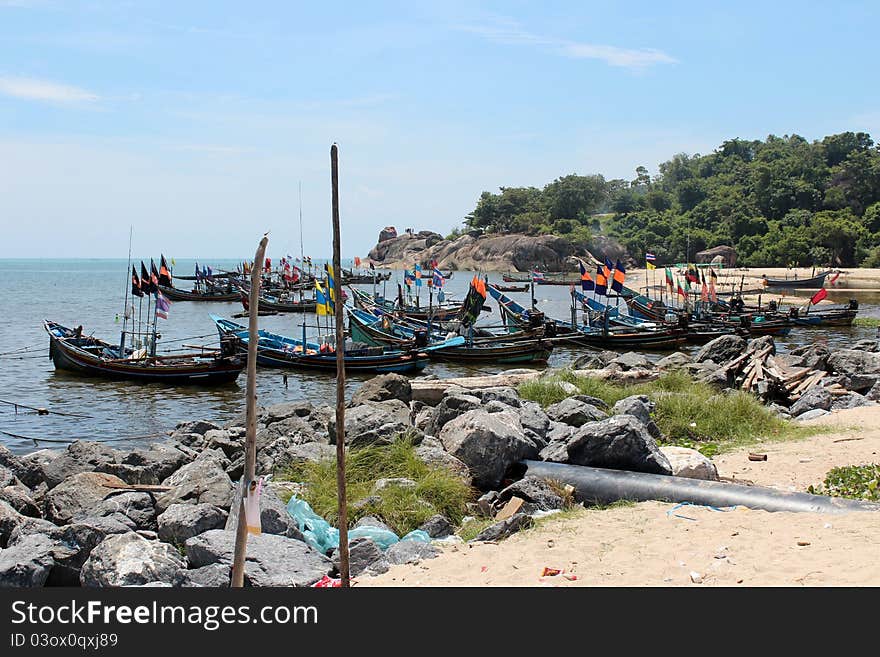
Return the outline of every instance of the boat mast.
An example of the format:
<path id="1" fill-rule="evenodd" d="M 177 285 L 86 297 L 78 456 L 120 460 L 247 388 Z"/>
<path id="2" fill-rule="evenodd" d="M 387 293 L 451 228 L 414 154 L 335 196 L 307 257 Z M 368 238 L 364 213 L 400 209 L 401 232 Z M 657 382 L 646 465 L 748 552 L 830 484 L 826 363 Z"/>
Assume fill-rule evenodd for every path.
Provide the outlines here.
<path id="1" fill-rule="evenodd" d="M 130 273 L 131 269 L 131 254 L 133 230 L 133 226 L 130 224 L 130 232 L 128 256 L 128 261 L 126 269 L 126 276 L 127 282 L 125 290 L 124 312 L 123 315 L 124 316 L 123 327 L 120 339 L 119 358 L 125 358 L 125 343 L 128 315 L 128 299 L 129 289 L 131 285 Z"/>

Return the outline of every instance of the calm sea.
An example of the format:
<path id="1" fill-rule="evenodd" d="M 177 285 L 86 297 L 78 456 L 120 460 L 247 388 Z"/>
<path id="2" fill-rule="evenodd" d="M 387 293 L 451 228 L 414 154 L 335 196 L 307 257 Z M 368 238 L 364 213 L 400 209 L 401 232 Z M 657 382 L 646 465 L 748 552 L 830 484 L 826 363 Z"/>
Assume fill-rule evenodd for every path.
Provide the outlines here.
<path id="1" fill-rule="evenodd" d="M 89 379 L 55 370 L 48 358 L 48 340 L 41 323 L 47 318 L 71 327 L 84 326 L 84 332 L 113 342 L 119 339 L 129 272 L 127 260 L 0 260 L 0 400 L 48 409 L 54 413 L 41 415 L 0 402 L 0 442 L 16 452 L 25 452 L 40 447 L 59 448 L 76 439 L 105 440 L 118 447 L 148 442 L 181 421 L 203 418 L 223 423 L 244 409 L 245 375 L 234 384 L 214 388 L 180 387 Z M 239 303 L 174 302 L 167 321 L 160 320 L 160 351 L 184 350 L 183 345 L 217 345 L 217 335 L 208 313 L 229 317 L 242 310 Z M 280 370 L 258 369 L 257 390 L 261 405 L 306 398 L 316 404 L 331 403 L 335 394 L 335 381 L 331 375 L 287 370 L 287 386 Z M 798 330 L 782 342 L 788 346 L 821 339 L 840 347 L 859 338 L 874 337 L 876 330 L 855 328 L 830 331 Z M 550 317 L 569 318 L 569 292 L 566 287 L 542 286 L 536 289 L 540 304 Z M 301 336 L 303 315 L 280 315 L 260 318 L 261 327 L 291 336 Z M 447 377 L 498 372 L 502 368 L 486 365 L 475 368 L 431 363 L 424 373 Z M 444 288 L 450 297 L 463 299 L 473 272 L 456 272 Z M 579 353 L 557 347 L 550 365 L 565 365 Z M 879 300 L 863 298 L 863 315 L 880 316 Z M 195 261 L 179 259 L 174 270 L 180 274 L 191 274 Z M 215 269 L 234 268 L 236 261 L 203 259 Z M 500 318 L 493 302 L 492 312 L 483 314 L 482 324 L 499 324 Z M 309 335 L 320 333 L 315 315 L 305 315 Z M 350 375 L 346 380 L 349 392 L 367 377 Z M 400 275 L 397 271 L 387 285 L 388 295 L 395 294 Z M 527 305 L 528 293 L 510 295 Z M 179 287 L 192 287 L 190 281 L 177 281 Z M 423 288 L 422 301 L 427 303 L 427 288 Z"/>

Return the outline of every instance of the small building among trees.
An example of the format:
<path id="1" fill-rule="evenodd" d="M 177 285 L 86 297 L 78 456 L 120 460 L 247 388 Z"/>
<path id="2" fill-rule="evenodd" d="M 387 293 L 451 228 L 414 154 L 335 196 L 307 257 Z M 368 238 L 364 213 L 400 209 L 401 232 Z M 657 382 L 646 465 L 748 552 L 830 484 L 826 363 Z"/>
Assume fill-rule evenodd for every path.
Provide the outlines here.
<path id="1" fill-rule="evenodd" d="M 721 245 L 698 252 L 694 255 L 698 264 L 710 263 L 721 264 L 726 267 L 735 267 L 737 259 L 736 251 L 733 247 L 726 245 Z"/>

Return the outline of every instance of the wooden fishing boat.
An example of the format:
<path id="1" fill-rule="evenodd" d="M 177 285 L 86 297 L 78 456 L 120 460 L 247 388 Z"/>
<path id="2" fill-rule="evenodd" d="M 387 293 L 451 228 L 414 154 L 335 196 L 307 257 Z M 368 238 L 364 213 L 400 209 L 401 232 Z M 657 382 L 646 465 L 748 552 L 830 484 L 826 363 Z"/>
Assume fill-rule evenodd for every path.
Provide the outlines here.
<path id="1" fill-rule="evenodd" d="M 240 297 L 237 291 L 228 292 L 219 287 L 208 287 L 204 290 L 197 289 L 191 290 L 182 290 L 177 288 L 159 285 L 159 290 L 169 299 L 175 301 L 228 302 L 234 302 Z"/>
<path id="2" fill-rule="evenodd" d="M 212 385 L 233 382 L 245 367 L 245 360 L 237 356 L 232 342 L 221 342 L 221 351 L 210 350 L 200 353 L 149 356 L 145 349 L 135 350 L 126 347 L 120 355 L 120 346 L 89 336 L 84 336 L 81 329 L 74 330 L 46 319 L 44 327 L 50 338 L 49 355 L 56 368 L 87 376 L 114 379 L 123 379 L 174 384 Z"/>
<path id="3" fill-rule="evenodd" d="M 335 349 L 326 345 L 295 339 L 260 329 L 257 350 L 257 364 L 269 367 L 337 371 L 337 358 Z M 346 372 L 387 373 L 414 373 L 422 370 L 428 364 L 428 357 L 424 350 L 407 351 L 367 346 L 369 347 L 346 349 L 343 361 Z M 249 337 L 248 328 L 217 316 L 211 315 L 221 337 L 232 336 L 236 338 L 235 346 L 242 352 L 247 352 Z"/>
<path id="4" fill-rule="evenodd" d="M 826 277 L 833 272 L 829 270 L 811 277 L 802 279 L 794 278 L 786 278 L 782 279 L 776 278 L 770 278 L 765 275 L 761 277 L 766 287 L 781 288 L 818 289 L 823 288 Z"/>
<path id="5" fill-rule="evenodd" d="M 462 336 L 456 336 L 448 339 L 442 337 L 431 345 L 427 355 L 433 360 L 463 363 L 492 363 L 503 364 L 546 363 L 553 349 L 553 344 L 540 338 L 534 339 L 479 341 L 467 340 Z M 396 324 L 389 319 L 379 318 L 355 309 L 349 311 L 349 325 L 352 339 L 370 344 L 393 346 L 397 348 L 416 348 L 429 342 L 427 331 L 411 330 Z"/>
<path id="6" fill-rule="evenodd" d="M 298 313 L 315 312 L 317 307 L 315 299 L 286 299 L 266 294 L 260 294 L 259 307 L 260 315 L 264 311 L 271 311 L 277 313 Z M 249 313 L 249 294 L 242 288 L 239 293 L 239 297 L 243 306 L 245 311 Z"/>
<path id="7" fill-rule="evenodd" d="M 354 288 L 350 288 L 353 294 L 353 300 L 356 307 L 368 310 L 374 309 L 412 319 L 426 321 L 430 318 L 434 321 L 442 322 L 454 319 L 461 313 L 462 308 L 461 304 L 445 304 L 429 305 L 429 307 L 408 305 L 401 307 L 398 301 L 393 301 L 381 297 L 375 298 L 367 292 Z"/>
<path id="8" fill-rule="evenodd" d="M 342 276 L 342 285 L 360 284 L 364 285 L 388 281 L 391 277 L 391 272 L 375 272 L 375 276 L 372 272 L 355 272 L 352 270 L 347 270 L 343 269 Z"/>
<path id="9" fill-rule="evenodd" d="M 529 285 L 495 285 L 496 289 L 503 292 L 524 292 L 529 289 Z"/>

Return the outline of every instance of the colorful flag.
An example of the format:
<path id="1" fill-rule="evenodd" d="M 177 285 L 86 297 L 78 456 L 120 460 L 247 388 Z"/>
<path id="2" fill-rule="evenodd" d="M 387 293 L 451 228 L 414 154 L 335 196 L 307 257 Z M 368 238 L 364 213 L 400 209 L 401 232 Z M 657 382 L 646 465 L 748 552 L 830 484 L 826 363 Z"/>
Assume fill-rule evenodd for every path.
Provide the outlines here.
<path id="1" fill-rule="evenodd" d="M 536 269 L 534 269 L 531 274 L 532 274 L 532 280 L 535 281 L 541 281 L 545 280 L 545 276 L 543 273 Z"/>
<path id="2" fill-rule="evenodd" d="M 652 253 L 649 252 L 645 254 L 645 258 L 647 262 L 651 262 L 653 263 L 656 259 L 656 255 Z"/>
<path id="3" fill-rule="evenodd" d="M 415 275 L 408 270 L 404 270 L 404 284 L 408 287 L 412 287 L 415 280 Z"/>
<path id="4" fill-rule="evenodd" d="M 160 254 L 160 264 L 159 275 L 158 280 L 159 284 L 168 287 L 172 287 L 172 280 L 170 272 L 163 254 Z"/>
<path id="5" fill-rule="evenodd" d="M 603 266 L 599 265 L 597 267 L 596 278 L 594 286 L 595 292 L 598 295 L 603 295 L 607 296 L 607 278 L 603 270 Z"/>
<path id="6" fill-rule="evenodd" d="M 674 285 L 672 272 L 667 266 L 665 269 L 665 276 L 666 284 L 671 294 Z"/>
<path id="7" fill-rule="evenodd" d="M 651 261 L 647 261 L 646 264 L 646 268 L 649 270 L 654 270 L 656 269 L 656 265 L 652 262 Z"/>
<path id="8" fill-rule="evenodd" d="M 328 291 L 329 306 L 331 311 L 335 310 L 335 302 L 337 298 L 335 276 L 333 266 L 329 264 L 325 264 L 324 267 L 327 274 Z"/>
<path id="9" fill-rule="evenodd" d="M 619 258 L 616 263 L 614 272 L 613 273 L 613 279 L 610 287 L 619 294 L 622 293 L 623 285 L 625 278 L 625 270 Z"/>
<path id="10" fill-rule="evenodd" d="M 717 276 L 714 271 L 714 269 L 710 269 L 709 288 L 709 296 L 712 302 L 717 302 L 717 298 L 715 286 L 717 281 Z"/>
<path id="11" fill-rule="evenodd" d="M 360 267 L 361 265 L 361 259 L 355 255 L 354 262 L 355 267 Z"/>
<path id="12" fill-rule="evenodd" d="M 687 298 L 687 294 L 684 289 L 683 290 L 680 280 L 677 285 L 677 294 L 682 297 Z"/>
<path id="13" fill-rule="evenodd" d="M 830 278 L 829 284 L 833 284 L 832 285 L 836 282 L 840 275 L 840 271 L 836 272 L 835 272 L 831 279 Z"/>
<path id="14" fill-rule="evenodd" d="M 322 316 L 330 315 L 329 306 L 329 298 L 321 285 L 320 281 L 316 280 L 315 283 L 315 289 L 316 311 L 317 315 Z"/>
<path id="15" fill-rule="evenodd" d="M 271 258 L 266 257 L 264 263 L 264 270 L 267 272 L 271 272 Z"/>
<path id="16" fill-rule="evenodd" d="M 595 289 L 595 286 L 594 282 L 587 271 L 582 261 L 579 261 L 579 265 L 581 277 L 581 286 L 583 291 L 587 291 Z"/>
<path id="17" fill-rule="evenodd" d="M 816 292 L 810 299 L 810 303 L 814 305 L 827 297 L 827 289 L 823 288 Z"/>
<path id="18" fill-rule="evenodd" d="M 159 288 L 159 282 L 158 273 L 155 264 L 152 258 L 151 260 L 150 283 L 150 292 L 153 293 L 158 292 Z"/>
<path id="19" fill-rule="evenodd" d="M 614 268 L 614 266 L 606 256 L 605 258 L 605 263 L 603 267 L 603 273 L 605 277 L 606 281 L 610 281 L 612 278 L 612 271 Z"/>
<path id="20" fill-rule="evenodd" d="M 146 294 L 152 294 L 154 291 L 150 282 L 150 277 L 148 272 L 143 261 L 141 261 L 141 273 L 140 277 L 141 285 L 141 290 Z"/>
<path id="21" fill-rule="evenodd" d="M 433 270 L 433 283 L 434 287 L 442 288 L 445 282 L 444 276 L 440 270 L 435 266 Z"/>
<path id="22" fill-rule="evenodd" d="M 168 319 L 168 311 L 170 310 L 171 304 L 169 300 L 159 291 L 156 292 L 156 316 L 166 320 Z"/>
<path id="23" fill-rule="evenodd" d="M 698 283 L 699 281 L 698 271 L 696 267 L 689 264 L 688 263 L 685 277 L 686 283 Z"/>
<path id="24" fill-rule="evenodd" d="M 709 297 L 708 287 L 704 273 L 701 273 L 701 301 L 706 302 L 708 301 Z"/>
<path id="25" fill-rule="evenodd" d="M 142 288 L 141 281 L 137 273 L 136 269 L 134 265 L 132 265 L 132 283 L 131 292 L 133 296 L 141 297 L 141 299 L 144 295 Z"/>
<path id="26" fill-rule="evenodd" d="M 417 263 L 414 268 L 415 284 L 416 287 L 422 287 L 422 274 L 421 265 Z"/>

